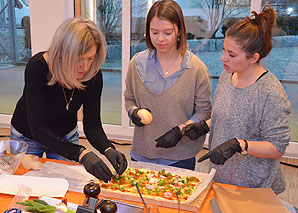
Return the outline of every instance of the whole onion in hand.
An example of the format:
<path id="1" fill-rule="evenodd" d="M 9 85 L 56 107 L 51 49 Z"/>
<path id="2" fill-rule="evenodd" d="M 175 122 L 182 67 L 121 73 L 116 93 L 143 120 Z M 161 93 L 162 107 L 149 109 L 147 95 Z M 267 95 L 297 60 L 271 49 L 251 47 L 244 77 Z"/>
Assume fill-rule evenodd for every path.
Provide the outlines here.
<path id="1" fill-rule="evenodd" d="M 151 123 L 153 119 L 153 117 L 151 113 L 146 109 L 141 109 L 137 112 L 138 116 L 142 119 L 141 120 L 140 122 L 146 125 Z"/>

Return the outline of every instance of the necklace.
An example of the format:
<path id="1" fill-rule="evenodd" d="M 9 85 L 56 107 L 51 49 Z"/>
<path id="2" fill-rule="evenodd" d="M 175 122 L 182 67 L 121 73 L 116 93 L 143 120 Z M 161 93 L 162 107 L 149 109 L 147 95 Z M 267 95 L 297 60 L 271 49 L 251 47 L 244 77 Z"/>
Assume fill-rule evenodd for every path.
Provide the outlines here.
<path id="1" fill-rule="evenodd" d="M 167 76 L 174 73 L 176 71 L 179 69 L 176 70 L 176 67 L 172 66 L 171 66 L 167 68 L 162 68 L 164 75 L 165 76 Z"/>
<path id="2" fill-rule="evenodd" d="M 72 90 L 71 96 L 68 102 L 66 96 L 65 91 L 63 86 L 62 88 L 63 92 L 66 104 L 66 110 L 69 110 L 69 106 L 72 100 L 73 100 L 73 96 L 75 88 Z"/>
<path id="3" fill-rule="evenodd" d="M 172 63 L 169 63 L 169 62 L 165 64 L 162 65 L 161 61 L 160 64 L 163 72 L 165 76 L 167 76 L 174 73 L 180 69 L 181 69 L 181 65 L 182 59 L 183 58 L 179 57 L 180 58 Z"/>

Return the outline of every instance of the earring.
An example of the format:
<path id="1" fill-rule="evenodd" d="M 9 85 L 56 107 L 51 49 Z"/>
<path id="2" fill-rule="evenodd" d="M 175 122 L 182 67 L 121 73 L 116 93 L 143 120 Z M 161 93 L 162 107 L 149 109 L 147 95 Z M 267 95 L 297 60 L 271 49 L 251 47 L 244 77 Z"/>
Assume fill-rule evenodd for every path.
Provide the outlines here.
<path id="1" fill-rule="evenodd" d="M 178 36 L 177 39 L 178 42 L 180 42 L 180 36 Z"/>

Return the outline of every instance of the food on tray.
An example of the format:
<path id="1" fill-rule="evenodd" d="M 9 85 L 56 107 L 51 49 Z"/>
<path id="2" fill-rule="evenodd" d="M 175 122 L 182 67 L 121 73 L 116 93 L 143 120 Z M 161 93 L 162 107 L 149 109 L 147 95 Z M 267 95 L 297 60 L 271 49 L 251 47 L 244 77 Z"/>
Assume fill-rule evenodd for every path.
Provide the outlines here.
<path id="1" fill-rule="evenodd" d="M 146 197 L 169 200 L 177 200 L 176 194 L 178 196 L 181 203 L 186 202 L 190 196 L 194 193 L 197 187 L 202 181 L 200 178 L 193 176 L 183 176 L 164 171 L 164 169 L 160 171 L 156 171 L 145 169 L 128 168 L 123 174 L 117 177 L 115 175 L 110 182 L 106 183 L 99 181 L 101 188 L 107 190 L 117 192 L 132 194 L 138 196 L 136 185 L 137 182 L 142 195 Z"/>
<path id="2" fill-rule="evenodd" d="M 150 124 L 152 122 L 153 118 L 152 114 L 146 109 L 141 109 L 137 112 L 138 116 L 142 119 L 141 120 L 140 122 L 147 125 L 148 124 Z"/>
<path id="3" fill-rule="evenodd" d="M 38 156 L 27 154 L 27 156 L 26 154 L 22 160 L 22 166 L 26 169 L 30 169 L 37 170 L 42 169 L 40 168 L 44 165 L 39 161 Z"/>

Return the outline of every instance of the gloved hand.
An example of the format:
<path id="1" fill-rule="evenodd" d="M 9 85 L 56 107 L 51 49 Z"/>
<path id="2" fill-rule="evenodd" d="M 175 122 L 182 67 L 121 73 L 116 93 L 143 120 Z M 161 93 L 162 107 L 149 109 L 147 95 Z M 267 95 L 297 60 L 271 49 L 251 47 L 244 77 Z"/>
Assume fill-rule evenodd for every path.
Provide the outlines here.
<path id="1" fill-rule="evenodd" d="M 143 109 L 141 108 L 136 108 L 136 110 L 135 108 L 130 116 L 131 119 L 134 124 L 141 127 L 145 125 L 145 123 L 144 125 L 141 121 L 140 123 L 141 119 L 141 117 L 136 113 L 141 109 Z M 143 108 L 144 109 L 148 110 L 151 114 L 151 110 L 146 108 Z"/>
<path id="2" fill-rule="evenodd" d="M 107 183 L 109 181 L 110 181 L 112 176 L 113 176 L 111 172 L 104 162 L 94 153 L 92 152 L 87 152 L 82 158 L 80 162 L 81 163 L 83 164 L 87 172 L 88 172 L 93 175 L 97 178 Z"/>
<path id="3" fill-rule="evenodd" d="M 237 152 L 241 153 L 242 151 L 242 149 L 239 142 L 236 138 L 233 138 L 216 147 L 211 151 L 203 156 L 198 160 L 198 162 L 202 162 L 202 161 L 207 159 L 210 158 L 210 161 L 215 164 L 222 165 L 230 158 Z"/>
<path id="4" fill-rule="evenodd" d="M 106 157 L 110 162 L 113 166 L 117 173 L 117 174 L 121 175 L 126 169 L 128 164 L 127 165 L 127 161 L 125 155 L 122 153 L 113 148 L 109 148 L 104 154 Z"/>
<path id="5" fill-rule="evenodd" d="M 203 135 L 207 134 L 209 132 L 209 128 L 207 124 L 204 120 L 201 120 L 201 121 L 197 123 L 193 123 L 186 126 L 184 130 L 186 135 L 192 140 L 194 140 L 198 138 Z"/>
<path id="6" fill-rule="evenodd" d="M 156 147 L 160 147 L 169 148 L 173 147 L 181 140 L 182 136 L 182 134 L 179 127 L 177 126 L 176 126 L 166 133 L 154 141 L 156 141 L 157 142 Z"/>

